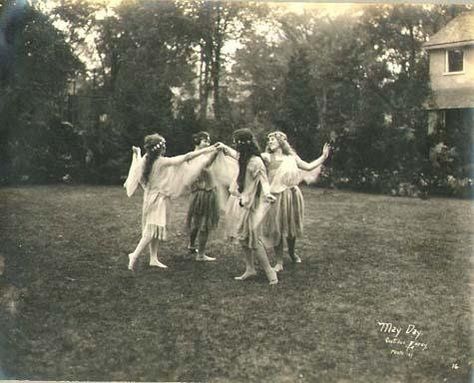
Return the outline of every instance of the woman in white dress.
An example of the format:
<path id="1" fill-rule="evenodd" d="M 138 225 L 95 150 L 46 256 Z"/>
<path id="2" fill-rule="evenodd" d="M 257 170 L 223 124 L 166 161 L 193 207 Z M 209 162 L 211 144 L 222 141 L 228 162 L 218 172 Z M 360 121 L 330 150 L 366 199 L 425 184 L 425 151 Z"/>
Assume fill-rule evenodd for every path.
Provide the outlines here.
<path id="1" fill-rule="evenodd" d="M 173 157 L 165 157 L 166 145 L 165 139 L 160 134 L 153 134 L 145 137 L 144 142 L 145 154 L 142 158 L 140 148 L 132 147 L 133 157 L 128 177 L 124 185 L 127 190 L 127 195 L 131 196 L 140 184 L 144 190 L 142 214 L 142 232 L 140 241 L 133 252 L 128 255 L 129 259 L 128 268 L 133 271 L 137 258 L 148 245 L 150 250 L 150 266 L 165 268 L 168 267 L 158 260 L 158 242 L 167 240 L 167 224 L 169 220 L 170 204 L 171 199 L 176 198 L 190 191 L 190 186 L 196 179 L 209 161 L 209 155 L 217 150 L 216 145 L 201 149 L 192 151 L 186 154 Z"/>

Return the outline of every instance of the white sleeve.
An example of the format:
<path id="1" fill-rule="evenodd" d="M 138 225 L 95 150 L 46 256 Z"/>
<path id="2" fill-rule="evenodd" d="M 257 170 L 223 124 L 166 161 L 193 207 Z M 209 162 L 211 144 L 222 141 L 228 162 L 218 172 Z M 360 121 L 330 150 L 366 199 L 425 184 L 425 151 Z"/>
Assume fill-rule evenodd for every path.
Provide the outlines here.
<path id="1" fill-rule="evenodd" d="M 320 174 L 322 170 L 322 166 L 321 165 L 316 168 L 312 170 L 308 171 L 300 169 L 299 168 L 299 173 L 301 182 L 306 182 L 304 183 L 309 184 L 316 183 L 319 178 Z"/>
<path id="2" fill-rule="evenodd" d="M 209 162 L 209 157 L 213 155 L 212 152 L 200 155 L 190 160 L 179 162 L 175 164 L 168 162 L 161 168 L 161 176 L 165 179 L 167 184 L 166 187 L 167 194 L 172 198 L 176 198 L 182 195 L 189 194 L 191 190 L 191 186 Z"/>
<path id="3" fill-rule="evenodd" d="M 141 156 L 141 152 L 139 151 L 138 155 L 134 152 L 133 152 L 131 165 L 129 171 L 127 178 L 123 186 L 125 187 L 128 198 L 132 196 L 136 190 L 142 178 L 145 158 Z"/>

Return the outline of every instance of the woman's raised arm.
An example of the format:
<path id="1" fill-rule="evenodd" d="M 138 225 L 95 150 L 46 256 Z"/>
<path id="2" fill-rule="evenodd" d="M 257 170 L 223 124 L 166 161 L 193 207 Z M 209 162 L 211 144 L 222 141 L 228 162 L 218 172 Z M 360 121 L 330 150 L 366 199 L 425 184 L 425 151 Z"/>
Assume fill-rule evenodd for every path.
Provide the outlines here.
<path id="1" fill-rule="evenodd" d="M 322 154 L 319 158 L 309 163 L 301 159 L 296 153 L 294 154 L 297 164 L 298 168 L 299 168 L 306 171 L 310 171 L 315 169 L 323 164 L 326 159 L 328 158 L 330 149 L 329 144 L 325 143 Z"/>

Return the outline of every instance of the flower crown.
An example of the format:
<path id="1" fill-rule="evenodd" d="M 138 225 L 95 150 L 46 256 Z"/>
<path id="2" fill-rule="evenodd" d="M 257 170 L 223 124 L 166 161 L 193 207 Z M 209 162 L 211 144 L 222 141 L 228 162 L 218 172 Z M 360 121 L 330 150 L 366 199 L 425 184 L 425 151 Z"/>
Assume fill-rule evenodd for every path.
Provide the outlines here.
<path id="1" fill-rule="evenodd" d="M 163 139 L 156 144 L 151 147 L 150 150 L 154 152 L 158 151 L 163 148 L 166 147 L 166 141 Z"/>
<path id="2" fill-rule="evenodd" d="M 251 144 L 252 142 L 252 140 L 238 139 L 240 140 L 236 140 L 236 144 L 242 145 L 243 144 Z"/>
<path id="3" fill-rule="evenodd" d="M 275 137 L 276 139 L 280 140 L 287 141 L 287 137 L 285 133 L 281 132 L 277 131 L 279 132 L 273 132 L 269 134 L 268 134 L 267 138 Z"/>

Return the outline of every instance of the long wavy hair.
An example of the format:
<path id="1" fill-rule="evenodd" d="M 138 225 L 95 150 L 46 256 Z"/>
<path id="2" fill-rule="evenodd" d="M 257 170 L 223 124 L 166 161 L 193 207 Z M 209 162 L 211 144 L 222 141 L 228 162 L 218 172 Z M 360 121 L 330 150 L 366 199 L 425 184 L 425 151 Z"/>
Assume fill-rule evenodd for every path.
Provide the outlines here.
<path id="1" fill-rule="evenodd" d="M 277 140 L 284 155 L 288 155 L 296 153 L 295 152 L 295 151 L 292 147 L 287 140 L 287 137 L 285 133 L 281 131 L 272 131 L 274 132 L 270 132 L 267 136 L 267 140 L 268 138 L 273 137 Z M 271 153 L 271 152 L 270 148 L 269 150 L 268 141 L 265 149 L 267 153 Z"/>
<path id="2" fill-rule="evenodd" d="M 237 179 L 238 190 L 241 194 L 244 189 L 245 179 L 247 167 L 249 161 L 251 157 L 256 156 L 261 157 L 261 152 L 258 144 L 252 132 L 248 129 L 244 129 L 235 130 L 233 134 L 233 139 L 236 145 L 236 149 L 239 153 L 239 171 Z"/>
<path id="3" fill-rule="evenodd" d="M 143 179 L 145 184 L 149 183 L 148 182 L 150 173 L 153 165 L 156 160 L 165 152 L 166 148 L 166 140 L 160 134 L 154 134 L 145 136 L 144 141 L 144 147 L 146 152 L 144 169 L 143 174 Z"/>

